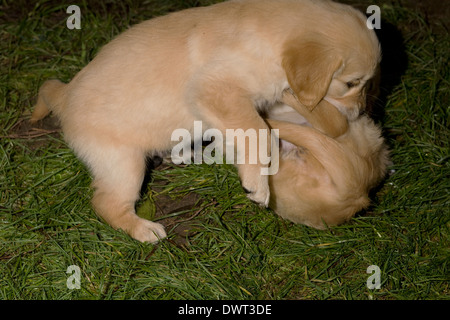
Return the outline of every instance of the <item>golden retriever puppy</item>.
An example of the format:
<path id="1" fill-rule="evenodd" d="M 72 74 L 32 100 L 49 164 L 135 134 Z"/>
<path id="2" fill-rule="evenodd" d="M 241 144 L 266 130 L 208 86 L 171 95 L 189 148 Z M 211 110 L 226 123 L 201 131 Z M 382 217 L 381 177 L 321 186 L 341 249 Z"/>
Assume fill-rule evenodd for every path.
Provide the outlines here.
<path id="1" fill-rule="evenodd" d="M 303 124 L 302 125 L 271 119 L 267 120 L 271 127 L 278 129 L 281 142 L 280 160 L 278 173 L 270 177 L 269 181 L 271 190 L 270 207 L 283 218 L 319 229 L 340 224 L 348 220 L 356 213 L 369 205 L 368 194 L 371 188 L 375 187 L 385 175 L 388 163 L 388 150 L 381 135 L 381 131 L 369 117 L 363 116 L 349 123 L 348 131 L 342 135 L 334 139 L 305 124 L 305 120 L 301 116 L 290 113 L 289 120 Z M 271 115 L 276 118 L 281 119 L 281 113 Z M 286 113 L 292 112 L 285 108 Z"/>
<path id="2" fill-rule="evenodd" d="M 38 101 L 31 120 L 36 122 L 52 110 L 60 119 L 65 138 L 75 152 L 88 166 L 93 176 L 94 197 L 93 205 L 97 213 L 113 227 L 122 229 L 140 241 L 154 242 L 166 235 L 161 225 L 140 218 L 136 215 L 134 206 L 143 180 L 146 156 L 171 149 L 175 145 L 170 136 L 176 129 L 183 128 L 192 132 L 195 121 L 202 121 L 204 128 L 214 128 L 223 132 L 227 129 L 266 129 L 269 135 L 269 128 L 258 112 L 280 100 L 283 91 L 290 87 L 302 105 L 311 110 L 324 98 L 350 118 L 354 118 L 363 107 L 365 81 L 372 77 L 380 58 L 379 44 L 373 30 L 367 29 L 365 16 L 349 6 L 328 1 L 306 0 L 237 0 L 206 7 L 190 9 L 149 20 L 130 28 L 103 47 L 96 57 L 67 84 L 54 80 L 45 83 L 40 90 Z M 243 188 L 249 191 L 248 197 L 257 203 L 267 206 L 270 194 L 268 176 L 260 173 L 269 166 L 258 161 L 255 165 L 246 161 L 237 165 Z M 236 152 L 245 155 L 245 146 L 237 144 Z"/>

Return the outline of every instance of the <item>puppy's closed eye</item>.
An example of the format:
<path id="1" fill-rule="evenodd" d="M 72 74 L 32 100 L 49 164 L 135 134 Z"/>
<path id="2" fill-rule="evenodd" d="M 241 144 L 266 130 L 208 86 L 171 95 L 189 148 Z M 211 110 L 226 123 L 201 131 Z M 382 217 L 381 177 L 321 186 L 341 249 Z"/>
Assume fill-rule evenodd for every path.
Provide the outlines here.
<path id="1" fill-rule="evenodd" d="M 355 79 L 355 80 L 350 81 L 346 83 L 347 87 L 350 89 L 359 85 L 360 84 L 360 80 L 359 79 Z"/>

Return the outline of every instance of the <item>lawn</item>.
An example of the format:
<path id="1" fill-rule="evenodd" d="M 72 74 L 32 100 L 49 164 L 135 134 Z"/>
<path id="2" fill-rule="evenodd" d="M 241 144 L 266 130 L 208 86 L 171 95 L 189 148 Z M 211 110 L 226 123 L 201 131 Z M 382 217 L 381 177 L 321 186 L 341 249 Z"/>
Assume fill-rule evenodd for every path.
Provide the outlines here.
<path id="1" fill-rule="evenodd" d="M 450 227 L 449 165 L 450 43 L 447 26 L 415 9 L 399 6 L 397 1 L 358 1 L 361 8 L 374 4 L 380 5 L 383 22 L 379 31 L 383 47 L 381 95 L 371 113 L 383 127 L 384 135 L 391 149 L 392 164 L 389 175 L 372 196 L 372 205 L 347 224 L 321 231 L 290 223 L 250 202 L 241 188 L 235 167 L 227 165 L 200 165 L 178 166 L 165 162 L 153 170 L 146 183 L 143 200 L 138 204 L 139 214 L 165 224 L 170 237 L 156 245 L 139 243 L 120 231 L 116 231 L 98 219 L 90 205 L 91 190 L 89 173 L 67 146 L 55 118 L 49 118 L 33 128 L 27 123 L 40 86 L 48 77 L 68 81 L 94 57 L 99 48 L 120 32 L 139 21 L 191 6 L 208 4 L 215 1 L 118 1 L 81 1 L 81 30 L 66 28 L 67 6 L 57 1 L 21 1 L 1 1 L 0 11 L 0 299 L 381 299 L 449 299 Z M 380 289 L 369 289 L 367 268 L 374 265 L 380 268 Z M 67 282 L 73 274 L 66 272 L 69 266 L 76 266 L 80 272 L 80 289 L 68 289 Z"/>

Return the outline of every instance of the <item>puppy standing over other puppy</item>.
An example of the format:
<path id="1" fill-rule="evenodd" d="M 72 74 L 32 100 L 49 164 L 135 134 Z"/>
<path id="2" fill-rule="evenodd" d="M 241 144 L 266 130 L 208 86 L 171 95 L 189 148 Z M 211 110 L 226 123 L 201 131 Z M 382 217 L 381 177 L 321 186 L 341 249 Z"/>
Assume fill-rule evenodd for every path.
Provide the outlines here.
<path id="1" fill-rule="evenodd" d="M 93 205 L 97 213 L 113 227 L 123 229 L 137 240 L 153 242 L 166 236 L 162 225 L 137 217 L 134 206 L 144 177 L 146 156 L 168 150 L 172 147 L 171 134 L 175 129 L 184 128 L 192 132 L 194 121 L 201 120 L 204 126 L 221 130 L 232 129 L 270 129 L 257 111 L 272 105 L 281 98 L 283 90 L 290 87 L 302 104 L 311 110 L 324 98 L 353 120 L 364 107 L 365 96 L 364 89 L 365 82 L 372 77 L 380 58 L 379 44 L 373 30 L 367 29 L 364 15 L 349 6 L 328 1 L 306 0 L 243 0 L 226 2 L 208 7 L 191 9 L 156 18 L 134 26 L 103 47 L 96 57 L 67 84 L 54 80 L 46 82 L 40 90 L 37 104 L 31 120 L 36 121 L 46 116 L 51 109 L 60 119 L 65 139 L 89 168 L 93 176 L 94 197 Z M 267 176 L 261 175 L 262 163 L 251 164 L 247 161 L 237 166 L 243 187 L 248 190 L 250 199 L 267 206 L 270 194 Z M 245 146 L 236 145 L 236 151 L 245 154 Z"/>

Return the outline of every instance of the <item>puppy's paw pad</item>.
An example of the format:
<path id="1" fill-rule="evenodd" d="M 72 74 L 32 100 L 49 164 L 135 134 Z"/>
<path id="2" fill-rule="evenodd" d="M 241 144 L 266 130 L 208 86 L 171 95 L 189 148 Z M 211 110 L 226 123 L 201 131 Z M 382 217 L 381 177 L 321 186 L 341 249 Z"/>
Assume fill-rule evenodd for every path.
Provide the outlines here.
<path id="1" fill-rule="evenodd" d="M 164 229 L 163 225 L 150 221 L 143 219 L 142 218 L 131 234 L 132 237 L 137 240 L 142 242 L 146 242 L 155 243 L 164 238 L 168 236 L 167 235 Z"/>

